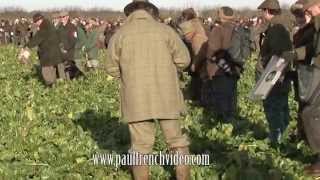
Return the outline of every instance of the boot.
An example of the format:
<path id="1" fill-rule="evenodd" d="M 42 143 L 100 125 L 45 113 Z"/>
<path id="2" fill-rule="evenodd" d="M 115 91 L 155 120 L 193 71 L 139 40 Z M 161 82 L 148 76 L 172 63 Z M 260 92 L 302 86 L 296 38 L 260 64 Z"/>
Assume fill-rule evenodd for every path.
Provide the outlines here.
<path id="1" fill-rule="evenodd" d="M 176 166 L 176 179 L 179 180 L 189 180 L 190 178 L 190 166 L 186 165 L 180 165 Z"/>
<path id="2" fill-rule="evenodd" d="M 188 165 L 177 165 L 176 168 L 175 173 L 176 171 L 176 179 L 179 180 L 189 180 L 190 178 L 190 166 Z M 180 148 L 176 148 L 175 147 L 174 152 L 179 152 L 180 155 L 188 155 L 189 153 L 189 148 L 187 147 L 184 147 Z"/>
<path id="3" fill-rule="evenodd" d="M 149 167 L 147 166 L 133 166 L 131 167 L 132 171 L 132 176 L 134 180 L 148 180 L 149 178 Z"/>
<path id="4" fill-rule="evenodd" d="M 320 175 L 320 164 L 315 163 L 313 164 L 308 166 L 304 168 L 304 173 L 311 176 L 315 176 L 319 177 Z"/>
<path id="5" fill-rule="evenodd" d="M 320 175 L 320 154 L 318 154 L 318 157 L 316 162 L 304 168 L 304 173 L 311 176 L 319 177 Z"/>

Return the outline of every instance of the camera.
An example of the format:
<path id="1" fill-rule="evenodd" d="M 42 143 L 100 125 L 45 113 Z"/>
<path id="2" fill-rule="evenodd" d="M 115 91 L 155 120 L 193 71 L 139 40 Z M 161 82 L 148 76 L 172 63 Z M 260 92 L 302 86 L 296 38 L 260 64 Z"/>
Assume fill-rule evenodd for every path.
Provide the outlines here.
<path id="1" fill-rule="evenodd" d="M 222 58 L 218 60 L 217 63 L 216 63 L 219 68 L 220 68 L 226 73 L 231 75 L 232 73 L 231 67 L 227 61 L 224 59 Z"/>

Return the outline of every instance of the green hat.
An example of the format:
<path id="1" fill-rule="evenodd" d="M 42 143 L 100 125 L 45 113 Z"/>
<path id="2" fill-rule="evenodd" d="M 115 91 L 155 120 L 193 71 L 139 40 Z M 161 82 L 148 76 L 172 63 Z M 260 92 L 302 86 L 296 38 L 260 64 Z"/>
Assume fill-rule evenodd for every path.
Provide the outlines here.
<path id="1" fill-rule="evenodd" d="M 258 9 L 272 9 L 276 10 L 280 9 L 280 5 L 278 0 L 266 0 L 262 2 L 258 7 Z"/>
<path id="2" fill-rule="evenodd" d="M 149 7 L 153 9 L 155 14 L 158 15 L 159 15 L 159 11 L 157 7 L 153 4 L 148 1 L 150 0 L 132 0 L 134 1 L 130 3 L 124 8 L 124 12 L 126 16 L 130 15 L 138 6 L 139 8 L 139 5 L 146 5 L 144 6 Z"/>
<path id="3" fill-rule="evenodd" d="M 303 0 L 302 2 L 303 6 L 303 10 L 306 10 L 312 6 L 318 3 L 320 3 L 320 0 Z"/>

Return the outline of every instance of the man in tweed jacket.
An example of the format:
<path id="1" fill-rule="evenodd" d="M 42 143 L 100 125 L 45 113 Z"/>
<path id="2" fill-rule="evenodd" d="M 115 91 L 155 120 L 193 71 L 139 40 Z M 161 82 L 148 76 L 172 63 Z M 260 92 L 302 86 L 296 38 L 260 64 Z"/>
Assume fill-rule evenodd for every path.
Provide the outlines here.
<path id="1" fill-rule="evenodd" d="M 159 120 L 160 125 L 168 145 L 173 152 L 177 152 L 181 154 L 189 154 L 188 146 L 189 142 L 186 136 L 182 132 L 178 119 L 185 109 L 183 96 L 179 86 L 178 72 L 189 66 L 190 60 L 190 56 L 186 47 L 174 30 L 167 26 L 156 21 L 155 18 L 158 14 L 158 9 L 152 4 L 145 0 L 135 0 L 124 8 L 124 12 L 128 17 L 126 22 L 114 35 L 111 39 L 108 49 L 108 58 L 106 64 L 106 69 L 109 74 L 120 79 L 120 90 L 122 118 L 129 123 L 129 127 L 131 139 L 131 152 L 135 152 L 143 154 L 148 154 L 152 152 L 153 146 L 155 139 L 155 124 L 154 120 Z M 134 179 L 148 179 L 149 167 L 146 165 L 132 167 Z M 177 179 L 189 179 L 189 166 L 179 165 L 176 168 Z"/>

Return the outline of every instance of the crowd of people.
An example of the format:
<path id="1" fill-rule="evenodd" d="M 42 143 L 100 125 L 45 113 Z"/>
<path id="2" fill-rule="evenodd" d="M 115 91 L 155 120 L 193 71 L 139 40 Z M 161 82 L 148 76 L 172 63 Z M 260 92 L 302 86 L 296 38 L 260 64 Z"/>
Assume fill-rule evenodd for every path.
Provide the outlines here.
<path id="1" fill-rule="evenodd" d="M 59 38 L 59 45 L 61 49 L 63 61 L 66 69 L 70 70 L 70 75 L 67 74 L 66 78 L 72 78 L 78 74 L 74 71 L 80 70 L 80 73 L 84 73 L 85 69 L 84 64 L 88 65 L 89 68 L 97 66 L 98 62 L 98 55 L 99 49 L 107 48 L 110 37 L 125 23 L 124 19 L 120 18 L 116 21 L 109 21 L 96 18 L 71 17 L 68 12 L 63 11 L 63 12 L 51 14 L 50 16 L 44 16 L 40 14 L 43 18 L 49 21 L 57 31 Z M 6 20 L 2 19 L 0 25 L 0 45 L 13 44 L 17 45 L 19 47 L 26 47 L 29 42 L 36 34 L 40 29 L 38 24 L 34 22 L 34 18 L 32 19 L 23 17 L 12 20 Z M 184 35 L 181 28 L 189 28 L 187 27 L 182 27 L 189 23 L 182 24 L 192 18 L 197 19 L 203 28 L 206 37 L 210 32 L 212 28 L 219 25 L 219 20 L 212 21 L 212 17 L 199 17 L 195 11 L 191 8 L 182 12 L 182 15 L 176 18 L 169 17 L 165 18 L 156 17 L 157 21 L 170 26 L 178 33 L 188 46 L 192 46 L 192 44 L 183 37 Z M 235 23 L 242 25 L 248 28 L 255 28 L 262 23 L 262 18 L 255 16 L 250 18 L 240 18 L 234 19 Z M 254 46 L 258 48 L 257 40 Z M 63 50 L 64 46 L 68 46 L 67 49 Z M 46 84 L 53 84 L 51 81 Z M 69 52 L 63 51 L 69 49 Z"/>
<path id="2" fill-rule="evenodd" d="M 114 22 L 105 21 L 98 18 L 71 18 L 68 12 L 62 12 L 54 14 L 47 18 L 38 12 L 32 19 L 24 18 L 18 18 L 14 20 L 1 20 L 0 27 L 0 45 L 13 44 L 23 49 L 22 50 L 19 56 L 23 63 L 30 63 L 28 58 L 30 54 L 28 47 L 38 46 L 42 41 L 47 43 L 46 47 L 39 47 L 38 51 L 41 67 L 42 77 L 46 85 L 51 86 L 55 83 L 57 78 L 62 79 L 71 79 L 85 73 L 90 69 L 97 68 L 99 64 L 98 57 L 99 50 L 107 47 L 109 40 L 116 30 L 123 23 L 121 19 Z M 60 68 L 49 67 L 50 70 L 46 67 L 50 64 Z M 55 69 L 59 69 L 58 74 L 60 76 L 56 76 Z M 59 65 L 55 64 L 59 62 Z"/>
<path id="3" fill-rule="evenodd" d="M 31 18 L 25 17 L 20 18 L 12 19 L 0 19 L 0 44 L 2 45 L 11 43 L 15 44 L 19 46 L 23 46 L 32 36 L 36 30 L 34 26 Z M 110 38 L 112 34 L 109 32 L 114 32 L 116 28 L 123 24 L 123 20 L 120 18 L 116 21 L 108 21 L 97 18 L 73 17 L 69 16 L 69 12 L 61 12 L 59 13 L 55 13 L 49 16 L 52 22 L 56 28 L 58 28 L 63 15 L 67 15 L 70 19 L 70 23 L 77 27 L 78 26 L 84 29 L 87 24 L 92 23 L 94 26 L 94 28 L 98 28 L 99 31 L 103 31 L 104 34 Z"/>
<path id="4" fill-rule="evenodd" d="M 186 69 L 191 76 L 190 88 L 193 102 L 211 110 L 226 123 L 235 123 L 237 111 L 237 83 L 243 71 L 245 62 L 255 50 L 258 54 L 256 65 L 256 80 L 270 78 L 273 72 L 265 73 L 269 71 L 268 66 L 278 68 L 285 61 L 288 65 L 281 72 L 279 77 L 263 102 L 263 107 L 269 127 L 269 139 L 271 147 L 278 147 L 282 142 L 284 133 L 287 129 L 290 120 L 289 105 L 289 93 L 293 85 L 299 106 L 298 129 L 301 137 L 305 134 L 305 139 L 315 153 L 320 153 L 319 114 L 320 101 L 319 34 L 320 0 L 298 0 L 290 9 L 296 20 L 293 24 L 282 10 L 278 0 L 265 0 L 256 8 L 261 11 L 262 16 L 246 19 L 237 19 L 235 11 L 226 5 L 218 9 L 215 22 L 210 18 L 204 20 L 198 17 L 196 12 L 191 8 L 184 10 L 176 25 L 171 18 L 163 21 L 174 28 L 170 28 L 158 21 L 159 13 L 158 8 L 147 0 L 135 0 L 125 7 L 124 11 L 128 18 L 123 27 L 119 29 L 111 39 L 108 49 L 107 72 L 111 75 L 120 79 L 120 92 L 123 118 L 128 122 L 132 142 L 131 151 L 147 154 L 151 153 L 154 142 L 154 120 L 158 120 L 170 150 L 183 154 L 189 154 L 189 143 L 179 126 L 179 115 L 184 112 L 183 98 L 178 82 L 177 72 Z M 148 166 L 133 166 L 132 171 L 135 179 L 148 179 Z M 178 165 L 176 169 L 177 179 L 188 179 L 190 171 L 187 165 Z M 320 158 L 313 164 L 304 168 L 306 174 L 318 176 L 320 171 Z M 278 60 L 275 64 L 270 60 L 274 59 Z"/>
<path id="5" fill-rule="evenodd" d="M 145 154 L 151 153 L 155 138 L 154 120 L 158 120 L 170 150 L 183 154 L 189 154 L 189 140 L 180 127 L 179 116 L 185 112 L 184 101 L 179 82 L 179 72 L 187 71 L 191 77 L 190 90 L 193 103 L 214 111 L 218 118 L 227 123 L 235 123 L 237 119 L 237 85 L 245 66 L 246 61 L 254 51 L 258 54 L 255 80 L 259 80 L 273 56 L 281 57 L 289 63 L 267 97 L 263 102 L 263 107 L 269 127 L 269 138 L 271 146 L 278 146 L 282 141 L 282 136 L 288 127 L 290 119 L 288 101 L 289 93 L 293 85 L 299 106 L 298 127 L 300 135 L 304 136 L 315 153 L 320 153 L 319 115 L 320 99 L 320 70 L 319 49 L 320 0 L 298 0 L 290 9 L 296 20 L 292 24 L 282 12 L 278 0 L 264 0 L 258 8 L 263 15 L 238 19 L 235 10 L 227 6 L 220 7 L 217 12 L 215 21 L 212 17 L 200 18 L 193 8 L 184 9 L 178 19 L 171 18 L 161 19 L 159 9 L 153 4 L 147 0 L 135 0 L 124 8 L 124 12 L 127 18 L 113 23 L 94 18 L 85 19 L 81 18 L 70 18 L 68 12 L 61 12 L 50 19 L 39 13 L 34 14 L 32 23 L 23 18 L 13 21 L 0 21 L 0 44 L 14 43 L 22 48 L 20 55 L 21 59 L 29 59 L 29 49 L 38 46 L 38 54 L 40 62 L 42 78 L 47 86 L 51 86 L 55 83 L 57 78 L 70 79 L 86 74 L 89 70 L 102 66 L 98 56 L 99 48 L 107 48 L 107 57 L 104 61 L 106 72 L 120 80 L 120 90 L 122 118 L 128 122 L 131 140 L 131 147 L 130 151 Z M 133 178 L 142 180 L 148 179 L 149 170 L 147 165 L 132 166 Z M 190 178 L 190 168 L 186 165 L 177 165 L 176 169 L 177 179 L 181 180 Z M 320 173 L 320 154 L 319 159 L 313 164 L 305 168 L 306 173 L 316 175 Z"/>

